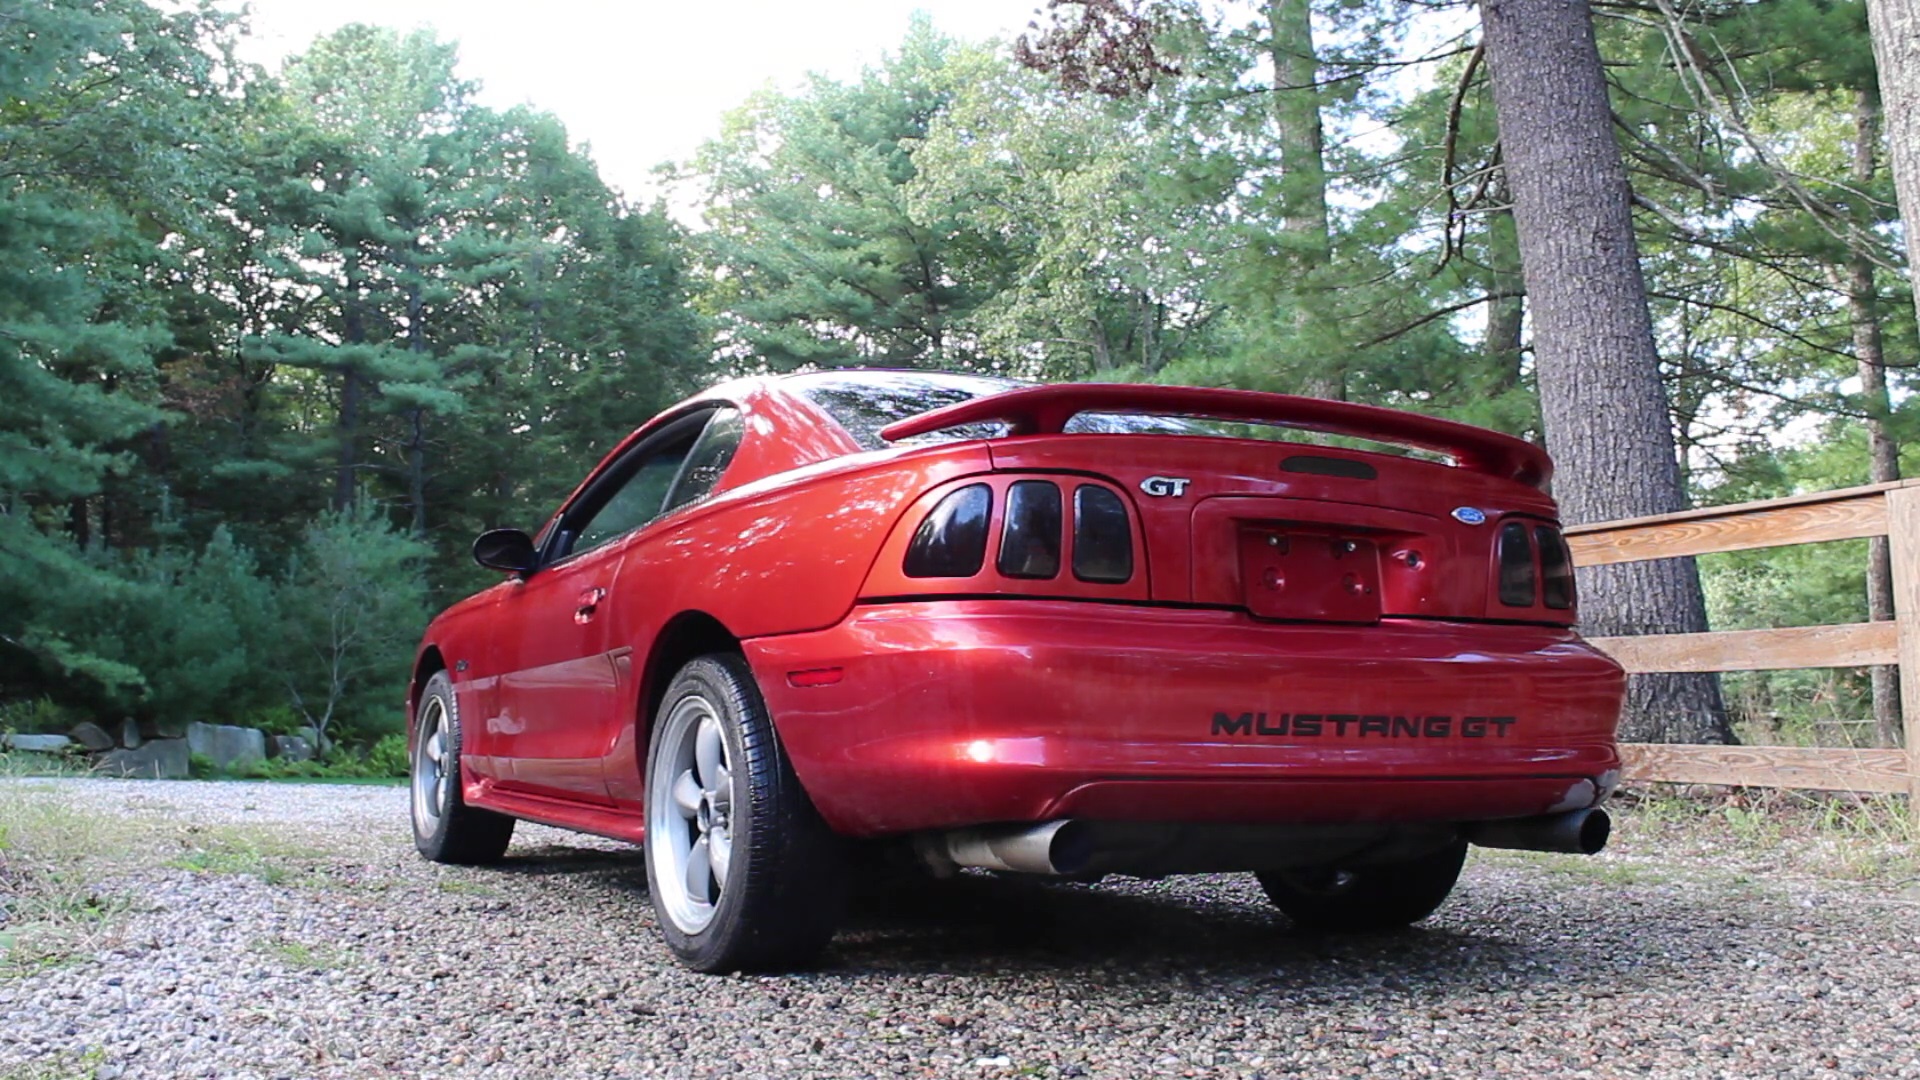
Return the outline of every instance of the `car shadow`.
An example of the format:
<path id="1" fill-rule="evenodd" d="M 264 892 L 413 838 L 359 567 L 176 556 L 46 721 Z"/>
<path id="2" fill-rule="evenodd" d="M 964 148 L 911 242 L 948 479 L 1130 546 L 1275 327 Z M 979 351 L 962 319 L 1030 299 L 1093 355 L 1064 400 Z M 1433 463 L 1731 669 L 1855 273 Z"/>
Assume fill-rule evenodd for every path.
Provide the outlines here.
<path id="1" fill-rule="evenodd" d="M 1299 931 L 1260 897 L 1240 889 L 1207 890 L 1133 881 L 1081 885 L 966 873 L 952 880 L 912 883 L 856 897 L 831 953 L 838 966 L 869 969 L 930 970 L 1018 965 L 1071 968 L 1105 965 L 1218 970 L 1268 970 L 1287 957 L 1325 959 L 1354 947 L 1425 948 L 1441 954 L 1458 948 L 1457 933 L 1421 928 L 1387 934 L 1341 937 Z M 1238 885 L 1243 879 L 1225 876 L 1213 880 Z"/>
<path id="2" fill-rule="evenodd" d="M 1219 977 L 1246 978 L 1307 993 L 1361 981 L 1389 989 L 1443 988 L 1495 982 L 1514 987 L 1656 977 L 1660 971 L 1722 965 L 1741 952 L 1742 935 L 1718 920 L 1700 919 L 1692 900 L 1680 895 L 1641 896 L 1632 903 L 1585 902 L 1545 880 L 1531 897 L 1480 896 L 1471 877 L 1436 919 L 1407 929 L 1377 934 L 1333 935 L 1296 928 L 1267 903 L 1248 874 L 1149 882 L 1127 879 L 1085 885 L 970 872 L 944 882 L 905 873 L 859 877 L 843 924 L 815 978 L 934 974 L 986 976 L 1038 970 L 1207 982 Z M 570 886 L 617 895 L 623 904 L 650 905 L 640 849 L 586 848 L 549 844 L 517 850 L 496 869 L 514 877 L 568 876 Z"/>

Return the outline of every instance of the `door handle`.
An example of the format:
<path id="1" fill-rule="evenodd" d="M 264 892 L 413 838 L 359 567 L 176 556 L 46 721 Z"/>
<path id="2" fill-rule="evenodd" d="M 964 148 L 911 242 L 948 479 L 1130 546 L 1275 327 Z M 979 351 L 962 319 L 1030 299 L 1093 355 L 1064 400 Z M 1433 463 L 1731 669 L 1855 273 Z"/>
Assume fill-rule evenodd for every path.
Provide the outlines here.
<path id="1" fill-rule="evenodd" d="M 607 589 L 600 587 L 594 587 L 582 591 L 579 597 L 579 604 L 574 614 L 574 621 L 578 624 L 585 624 L 593 618 L 599 604 L 607 595 Z"/>

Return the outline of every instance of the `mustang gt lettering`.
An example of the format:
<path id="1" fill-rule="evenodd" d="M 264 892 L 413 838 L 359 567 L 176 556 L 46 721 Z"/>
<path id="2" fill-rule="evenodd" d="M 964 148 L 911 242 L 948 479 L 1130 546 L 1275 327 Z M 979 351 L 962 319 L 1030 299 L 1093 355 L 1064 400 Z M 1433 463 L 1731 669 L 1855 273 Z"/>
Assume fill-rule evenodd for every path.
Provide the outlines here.
<path id="1" fill-rule="evenodd" d="M 967 375 L 844 369 L 731 381 L 677 404 L 623 438 L 543 522 L 481 534 L 471 554 L 503 579 L 434 617 L 416 650 L 407 694 L 412 832 L 424 858 L 476 865 L 503 860 L 521 819 L 639 844 L 657 931 L 680 962 L 706 973 L 807 966 L 830 944 L 847 899 L 885 887 L 861 876 L 904 863 L 944 878 L 967 868 L 1095 881 L 1103 876 L 1246 872 L 1297 926 L 1329 932 L 1400 927 L 1431 914 L 1453 890 L 1469 844 L 1593 854 L 1607 841 L 1606 799 L 1622 765 L 1614 734 L 1626 681 L 1620 666 L 1576 635 L 1576 585 L 1543 450 L 1521 439 L 1441 419 L 1345 402 L 1237 390 L 1139 385 L 1038 385 Z M 1431 452 L 1413 456 L 1297 441 L 1299 430 Z"/>
<path id="2" fill-rule="evenodd" d="M 1346 738 L 1350 732 L 1357 737 L 1412 738 L 1487 737 L 1504 738 L 1517 718 L 1510 716 L 1466 716 L 1457 718 L 1446 715 L 1413 716 L 1374 714 L 1300 714 L 1253 712 L 1234 714 L 1214 712 L 1210 734 L 1216 735 L 1320 737 Z"/>

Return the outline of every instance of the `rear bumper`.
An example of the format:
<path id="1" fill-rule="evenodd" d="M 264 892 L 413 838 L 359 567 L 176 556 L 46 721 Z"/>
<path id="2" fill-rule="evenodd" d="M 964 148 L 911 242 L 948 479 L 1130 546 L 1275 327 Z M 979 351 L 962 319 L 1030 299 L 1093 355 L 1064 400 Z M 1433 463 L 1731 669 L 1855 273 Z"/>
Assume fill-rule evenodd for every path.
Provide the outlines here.
<path id="1" fill-rule="evenodd" d="M 744 646 L 797 774 L 830 825 L 853 836 L 1066 817 L 1122 821 L 1278 823 L 1469 821 L 1546 813 L 1618 775 L 1614 733 L 1625 683 L 1619 666 L 1562 628 L 1390 620 L 1373 626 L 1260 624 L 1236 612 L 1028 600 L 968 600 L 863 605 L 834 629 L 751 640 Z"/>

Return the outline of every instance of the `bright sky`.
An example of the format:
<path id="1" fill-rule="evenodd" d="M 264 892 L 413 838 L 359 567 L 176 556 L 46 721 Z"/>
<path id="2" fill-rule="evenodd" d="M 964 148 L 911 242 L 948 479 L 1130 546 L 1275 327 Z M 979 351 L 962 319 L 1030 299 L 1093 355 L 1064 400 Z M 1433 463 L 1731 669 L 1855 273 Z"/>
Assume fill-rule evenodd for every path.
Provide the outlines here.
<path id="1" fill-rule="evenodd" d="M 587 142 L 608 183 L 643 199 L 656 190 L 649 172 L 661 161 L 686 159 L 706 138 L 718 133 L 720 117 L 764 84 L 790 87 L 811 71 L 847 78 L 899 46 L 914 10 L 928 11 L 940 31 L 968 41 L 1015 34 L 1026 26 L 1043 0 L 698 0 L 689 2 L 575 0 L 251 0 L 253 36 L 248 58 L 271 66 L 333 28 L 356 21 L 409 30 L 423 25 L 460 44 L 461 76 L 482 83 L 481 103 L 501 108 L 526 102 L 560 117 L 576 142 Z"/>

